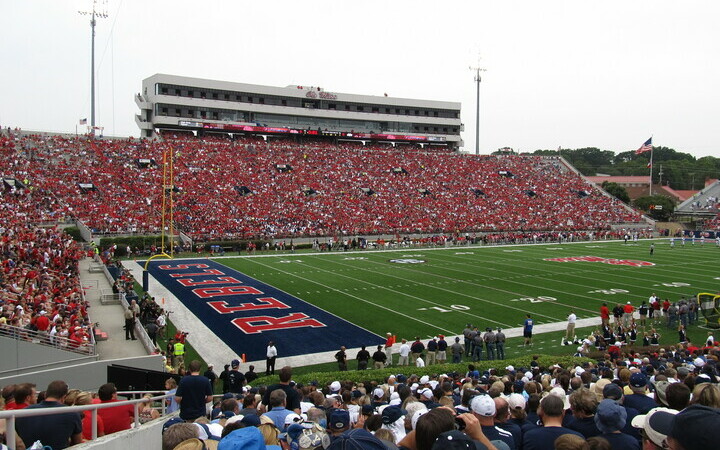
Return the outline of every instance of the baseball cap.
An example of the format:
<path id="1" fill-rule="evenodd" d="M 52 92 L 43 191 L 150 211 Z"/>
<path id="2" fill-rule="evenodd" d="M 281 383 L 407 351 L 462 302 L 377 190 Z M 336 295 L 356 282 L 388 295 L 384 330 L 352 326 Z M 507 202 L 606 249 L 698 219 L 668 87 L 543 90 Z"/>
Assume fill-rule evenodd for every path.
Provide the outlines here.
<path id="1" fill-rule="evenodd" d="M 420 409 L 414 413 L 411 419 L 411 425 L 413 430 L 415 430 L 417 425 L 417 423 L 420 417 L 425 414 L 430 410 L 426 409 Z"/>
<path id="2" fill-rule="evenodd" d="M 246 427 L 244 428 L 236 429 L 224 437 L 223 437 L 218 446 L 218 450 L 232 450 L 240 448 L 245 449 L 258 449 L 265 448 L 265 442 L 262 434 L 258 428 L 252 427 Z"/>
<path id="3" fill-rule="evenodd" d="M 420 378 L 419 382 L 422 386 L 422 384 L 426 384 L 428 383 L 430 379 L 429 376 L 425 375 L 424 375 Z"/>
<path id="4" fill-rule="evenodd" d="M 496 409 L 494 401 L 489 395 L 478 395 L 472 399 L 471 404 L 471 408 L 473 412 L 481 416 L 486 416 L 490 417 L 496 415 Z"/>
<path id="5" fill-rule="evenodd" d="M 163 433 L 170 427 L 176 424 L 180 423 L 184 423 L 184 420 L 178 417 L 175 417 L 170 419 L 163 424 L 162 431 Z"/>
<path id="6" fill-rule="evenodd" d="M 299 423 L 303 422 L 303 418 L 299 415 L 295 413 L 291 413 L 286 416 L 284 422 L 285 426 L 287 427 L 287 426 L 295 423 Z"/>
<path id="7" fill-rule="evenodd" d="M 405 383 L 407 381 L 407 377 L 403 374 L 398 374 L 396 378 L 398 382 L 403 383 Z"/>
<path id="8" fill-rule="evenodd" d="M 603 396 L 605 399 L 609 399 L 617 401 L 621 399 L 623 395 L 623 392 L 621 387 L 614 383 L 608 383 L 603 389 Z"/>
<path id="9" fill-rule="evenodd" d="M 350 419 L 349 412 L 346 410 L 337 408 L 330 411 L 328 422 L 328 427 L 332 429 L 340 429 L 348 427 L 350 424 Z"/>
<path id="10" fill-rule="evenodd" d="M 629 382 L 632 387 L 645 387 L 647 384 L 647 376 L 641 373 L 635 373 L 631 375 Z"/>
<path id="11" fill-rule="evenodd" d="M 358 429 L 352 429 L 345 432 L 333 439 L 327 449 L 328 450 L 386 450 L 387 448 L 383 442 L 368 431 L 359 427 Z"/>
<path id="12" fill-rule="evenodd" d="M 234 367 L 238 367 L 239 365 L 239 360 L 237 359 L 233 359 L 231 363 L 231 366 Z"/>
<path id="13" fill-rule="evenodd" d="M 693 365 L 696 367 L 702 367 L 706 364 L 705 360 L 699 357 L 695 359 L 694 358 Z"/>
<path id="14" fill-rule="evenodd" d="M 655 392 L 655 397 L 657 402 L 662 406 L 669 406 L 666 393 L 667 389 L 671 383 L 665 380 L 663 380 L 654 382 Z"/>
<path id="15" fill-rule="evenodd" d="M 259 427 L 261 423 L 260 417 L 258 415 L 254 414 L 247 414 L 239 421 L 247 426 Z"/>
<path id="16" fill-rule="evenodd" d="M 672 421 L 679 411 L 663 407 L 658 407 L 650 410 L 647 414 L 634 416 L 631 423 L 634 428 L 643 429 L 648 438 L 657 446 L 663 447 L 663 443 L 667 436 L 662 430 L 670 430 L 672 426 Z"/>
<path id="17" fill-rule="evenodd" d="M 596 426 L 601 433 L 611 433 L 623 429 L 625 426 L 627 418 L 627 412 L 623 406 L 610 399 L 605 399 L 599 403 L 594 419 Z"/>
<path id="18" fill-rule="evenodd" d="M 509 365 L 505 367 L 505 371 L 506 370 L 510 372 L 514 372 L 515 370 L 514 366 L 510 365 Z"/>
<path id="19" fill-rule="evenodd" d="M 432 445 L 432 450 L 453 450 L 476 449 L 487 448 L 478 442 L 477 442 L 461 431 L 457 430 L 451 430 L 440 434 Z"/>
<path id="20" fill-rule="evenodd" d="M 407 414 L 406 410 L 402 409 L 398 406 L 389 406 L 384 408 L 382 412 L 382 423 L 387 425 L 391 424 L 395 422 L 399 419 Z"/>
<path id="21" fill-rule="evenodd" d="M 563 400 L 564 406 L 562 407 L 566 410 L 570 408 L 569 400 L 563 388 L 559 386 L 552 388 L 549 393 L 549 395 L 554 395 Z"/>
<path id="22" fill-rule="evenodd" d="M 516 408 L 525 409 L 526 401 L 523 395 L 518 393 L 511 393 L 506 399 L 511 410 Z"/>
<path id="23" fill-rule="evenodd" d="M 676 415 L 674 417 L 672 429 L 667 435 L 678 441 L 683 448 L 688 449 L 713 448 L 717 445 L 717 437 L 713 431 L 720 427 L 720 409 L 695 404 L 688 407 Z"/>
<path id="24" fill-rule="evenodd" d="M 383 397 L 385 393 L 383 389 L 378 387 L 379 388 L 375 388 L 373 392 L 373 396 L 377 398 L 381 398 Z"/>
<path id="25" fill-rule="evenodd" d="M 336 392 L 340 391 L 341 387 L 341 385 L 339 381 L 333 381 L 330 385 L 330 390 L 334 392 Z"/>
<path id="26" fill-rule="evenodd" d="M 425 398 L 429 400 L 433 398 L 433 394 L 431 389 L 428 388 L 424 388 L 418 393 L 420 396 Z"/>
<path id="27" fill-rule="evenodd" d="M 288 443 L 291 444 L 291 448 L 298 448 L 300 450 L 307 450 L 321 448 L 325 448 L 330 444 L 330 439 L 327 433 L 323 428 L 316 424 L 313 424 L 310 429 L 298 424 L 292 424 L 288 429 L 286 438 Z M 297 447 L 292 446 L 293 442 L 297 444 Z"/>

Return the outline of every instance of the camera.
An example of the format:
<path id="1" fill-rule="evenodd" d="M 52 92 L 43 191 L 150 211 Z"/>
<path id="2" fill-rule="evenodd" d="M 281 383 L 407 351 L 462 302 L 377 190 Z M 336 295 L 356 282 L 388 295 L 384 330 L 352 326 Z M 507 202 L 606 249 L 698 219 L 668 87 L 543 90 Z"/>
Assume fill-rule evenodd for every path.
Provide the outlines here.
<path id="1" fill-rule="evenodd" d="M 465 421 L 458 415 L 454 417 L 455 421 L 455 429 L 461 431 L 465 429 L 466 425 Z"/>

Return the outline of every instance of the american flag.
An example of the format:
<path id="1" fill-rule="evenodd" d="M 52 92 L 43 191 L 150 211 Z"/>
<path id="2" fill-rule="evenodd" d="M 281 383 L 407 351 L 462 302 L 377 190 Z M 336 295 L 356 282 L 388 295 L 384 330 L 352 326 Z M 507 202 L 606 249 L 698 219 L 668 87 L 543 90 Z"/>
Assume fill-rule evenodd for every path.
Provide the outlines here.
<path id="1" fill-rule="evenodd" d="M 87 118 L 82 118 L 84 119 L 80 119 L 79 124 L 82 125 L 86 125 L 87 123 Z"/>
<path id="2" fill-rule="evenodd" d="M 636 152 L 636 154 L 641 154 L 652 150 L 652 138 L 651 136 Z"/>

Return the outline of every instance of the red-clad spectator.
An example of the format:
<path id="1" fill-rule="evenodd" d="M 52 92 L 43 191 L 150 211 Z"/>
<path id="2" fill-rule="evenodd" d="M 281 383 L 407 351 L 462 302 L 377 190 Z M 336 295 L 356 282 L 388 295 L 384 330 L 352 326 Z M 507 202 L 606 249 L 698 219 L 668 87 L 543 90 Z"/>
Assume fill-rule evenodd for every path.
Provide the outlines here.
<path id="1" fill-rule="evenodd" d="M 124 430 L 130 429 L 134 416 L 134 407 L 131 405 L 123 405 L 118 407 L 98 409 L 98 416 L 102 417 L 104 425 L 104 430 L 105 434 L 109 434 Z M 98 393 L 99 403 L 104 404 L 118 402 L 117 393 L 117 389 L 113 383 L 106 383 L 99 388 Z"/>

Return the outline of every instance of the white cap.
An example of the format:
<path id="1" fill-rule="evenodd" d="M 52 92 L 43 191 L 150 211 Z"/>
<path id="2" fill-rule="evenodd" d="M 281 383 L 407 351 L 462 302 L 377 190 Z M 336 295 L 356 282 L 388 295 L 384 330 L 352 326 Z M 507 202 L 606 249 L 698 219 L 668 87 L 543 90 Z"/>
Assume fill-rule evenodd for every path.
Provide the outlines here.
<path id="1" fill-rule="evenodd" d="M 382 398 L 385 393 L 385 391 L 381 388 L 377 387 L 379 388 L 375 388 L 373 392 L 373 396 L 377 398 Z"/>
<path id="2" fill-rule="evenodd" d="M 429 376 L 425 375 L 420 378 L 419 382 L 422 386 L 422 384 L 427 384 L 429 381 Z"/>
<path id="3" fill-rule="evenodd" d="M 299 415 L 295 413 L 291 413 L 286 416 L 285 419 L 284 423 L 286 426 L 295 423 L 299 423 L 303 421 L 303 418 Z"/>
<path id="4" fill-rule="evenodd" d="M 554 395 L 562 399 L 564 403 L 564 409 L 569 409 L 570 407 L 568 396 L 566 394 L 563 388 L 559 386 L 552 388 L 549 393 L 550 395 Z"/>
<path id="5" fill-rule="evenodd" d="M 508 395 L 506 399 L 511 410 L 518 408 L 525 409 L 526 401 L 523 395 L 518 393 L 513 393 Z"/>
<path id="6" fill-rule="evenodd" d="M 423 397 L 424 397 L 429 400 L 430 400 L 433 398 L 433 394 L 431 389 L 427 388 L 423 388 L 418 394 Z"/>
<path id="7" fill-rule="evenodd" d="M 334 392 L 336 392 L 340 391 L 341 387 L 341 385 L 339 381 L 333 381 L 330 385 L 330 390 Z"/>
<path id="8" fill-rule="evenodd" d="M 473 398 L 471 402 L 471 408 L 473 412 L 481 416 L 491 417 L 496 414 L 496 407 L 493 399 L 489 395 L 483 394 L 484 395 L 479 395 Z"/>
<path id="9" fill-rule="evenodd" d="M 705 365 L 705 361 L 702 358 L 698 357 L 693 361 L 693 365 L 697 367 L 702 367 Z"/>
<path id="10" fill-rule="evenodd" d="M 417 423 L 420 417 L 428 412 L 428 409 L 422 409 L 415 412 L 412 417 L 411 420 L 412 429 L 415 430 L 417 425 Z"/>
<path id="11" fill-rule="evenodd" d="M 653 415 L 659 412 L 662 413 L 657 417 L 666 416 L 663 418 L 669 418 L 668 414 L 673 415 L 679 414 L 677 410 L 661 407 L 651 409 L 646 415 L 638 415 L 633 418 L 631 422 L 632 426 L 635 428 L 643 429 L 649 440 L 659 447 L 663 447 L 663 443 L 667 437 L 667 436 L 654 429 L 652 425 L 655 420 L 651 420 Z"/>
<path id="12" fill-rule="evenodd" d="M 515 370 L 514 366 L 510 365 L 509 365 L 505 367 L 505 370 L 512 372 L 516 371 Z"/>

